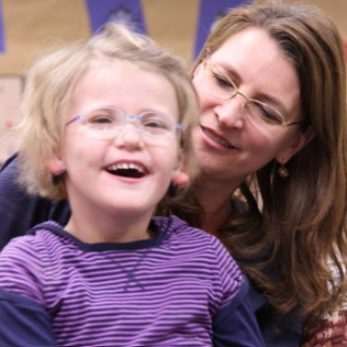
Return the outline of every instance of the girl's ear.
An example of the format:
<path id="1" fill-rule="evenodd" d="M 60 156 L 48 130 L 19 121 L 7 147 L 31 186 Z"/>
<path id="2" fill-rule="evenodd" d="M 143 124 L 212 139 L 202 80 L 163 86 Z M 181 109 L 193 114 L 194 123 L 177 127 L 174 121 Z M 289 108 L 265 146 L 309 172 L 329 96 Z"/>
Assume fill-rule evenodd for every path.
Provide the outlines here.
<path id="1" fill-rule="evenodd" d="M 178 167 L 176 167 L 172 177 L 172 182 L 175 186 L 180 187 L 182 187 L 188 184 L 190 179 L 189 174 L 188 175 L 184 156 L 181 152 L 178 159 L 177 166 Z"/>
<path id="2" fill-rule="evenodd" d="M 290 146 L 283 150 L 278 154 L 276 158 L 277 162 L 283 165 L 285 164 L 296 154 L 314 138 L 315 134 L 315 133 L 310 125 L 304 132 L 299 132 L 296 138 L 295 138 Z"/>
<path id="3" fill-rule="evenodd" d="M 175 186 L 180 187 L 187 185 L 189 182 L 189 175 L 181 169 L 177 169 L 173 176 L 172 181 L 172 182 Z"/>
<path id="4" fill-rule="evenodd" d="M 50 159 L 46 161 L 46 165 L 45 165 L 48 172 L 49 172 L 54 176 L 59 176 L 65 172 L 66 168 L 64 163 L 60 157 L 60 156 L 55 153 Z"/>

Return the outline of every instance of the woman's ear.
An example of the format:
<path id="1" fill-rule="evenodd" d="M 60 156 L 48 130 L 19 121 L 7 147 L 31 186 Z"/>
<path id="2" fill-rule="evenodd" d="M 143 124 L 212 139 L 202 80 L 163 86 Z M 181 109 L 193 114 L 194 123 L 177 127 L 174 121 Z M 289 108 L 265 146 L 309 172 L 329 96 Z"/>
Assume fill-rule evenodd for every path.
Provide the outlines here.
<path id="1" fill-rule="evenodd" d="M 288 147 L 280 152 L 276 157 L 277 162 L 283 165 L 285 164 L 296 154 L 303 148 L 314 138 L 315 134 L 315 133 L 310 125 L 303 133 L 301 130 L 293 140 L 292 144 Z"/>

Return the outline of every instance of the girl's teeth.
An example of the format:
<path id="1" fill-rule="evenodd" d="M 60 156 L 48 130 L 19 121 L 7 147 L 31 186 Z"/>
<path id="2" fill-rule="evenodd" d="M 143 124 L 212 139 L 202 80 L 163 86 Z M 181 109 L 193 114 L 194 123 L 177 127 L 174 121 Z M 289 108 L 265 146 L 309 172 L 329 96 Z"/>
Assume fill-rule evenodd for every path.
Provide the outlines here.
<path id="1" fill-rule="evenodd" d="M 143 168 L 140 166 L 136 164 L 132 163 L 120 163 L 122 164 L 113 165 L 108 168 L 113 171 L 120 170 L 130 170 L 128 169 L 136 170 L 142 173 L 144 172 Z"/>

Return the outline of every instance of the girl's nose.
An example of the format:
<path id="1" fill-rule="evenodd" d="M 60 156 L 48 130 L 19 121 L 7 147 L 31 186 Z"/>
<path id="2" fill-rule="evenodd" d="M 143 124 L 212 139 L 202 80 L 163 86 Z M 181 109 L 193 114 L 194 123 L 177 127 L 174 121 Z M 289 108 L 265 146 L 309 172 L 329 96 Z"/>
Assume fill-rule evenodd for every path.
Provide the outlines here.
<path id="1" fill-rule="evenodd" d="M 127 122 L 127 123 L 123 125 L 118 129 L 117 130 L 117 135 L 116 133 L 114 144 L 119 148 L 124 148 L 130 150 L 137 150 L 143 147 L 143 140 L 142 136 L 141 131 L 136 123 L 132 122 Z"/>

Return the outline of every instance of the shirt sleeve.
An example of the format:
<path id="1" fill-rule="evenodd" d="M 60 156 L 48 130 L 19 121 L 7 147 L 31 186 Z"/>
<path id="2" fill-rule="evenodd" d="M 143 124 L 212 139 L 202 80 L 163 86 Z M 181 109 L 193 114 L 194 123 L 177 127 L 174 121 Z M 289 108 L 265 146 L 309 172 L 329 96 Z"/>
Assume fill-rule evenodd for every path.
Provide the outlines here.
<path id="1" fill-rule="evenodd" d="M 57 221 L 60 225 L 65 225 L 70 213 L 67 203 L 65 201 L 53 202 L 50 200 L 27 194 L 24 188 L 19 185 L 18 180 L 18 161 L 17 156 L 13 156 L 4 163 L 0 170 L 0 250 L 7 244 L 9 240 L 17 236 L 24 234 L 33 226 L 47 220 L 51 219 Z"/>
<path id="2" fill-rule="evenodd" d="M 0 336 L 1 346 L 54 346 L 53 329 L 52 329 L 50 316 L 45 307 L 45 297 L 44 293 L 45 279 L 45 269 L 44 265 L 47 261 L 45 251 L 35 239 L 34 235 L 29 235 L 13 239 L 0 253 Z"/>
<path id="3" fill-rule="evenodd" d="M 258 289 L 256 287 L 253 282 L 248 279 L 250 286 L 250 290 L 247 294 L 254 310 L 266 347 L 299 347 L 301 344 L 301 316 L 299 310 L 295 310 L 289 313 L 279 321 L 278 320 L 274 321 L 273 311 L 268 301 L 262 292 Z"/>
<path id="4" fill-rule="evenodd" d="M 232 346 L 243 347 L 256 347 L 265 346 L 256 317 L 254 309 L 249 295 L 250 287 L 248 281 L 233 258 L 221 243 L 216 239 L 215 244 L 216 260 L 219 273 L 220 282 L 220 286 L 223 293 L 219 308 L 213 318 L 213 341 L 215 347 L 227 347 Z"/>
<path id="5" fill-rule="evenodd" d="M 28 235 L 13 239 L 0 253 L 0 288 L 12 292 L 22 295 L 31 299 L 40 304 L 45 304 L 44 291 L 43 289 L 45 285 L 45 270 L 44 266 L 47 261 L 46 251 L 43 250 L 43 246 L 36 240 L 34 235 Z"/>
<path id="6" fill-rule="evenodd" d="M 45 347 L 55 346 L 54 338 L 49 315 L 48 314 L 42 305 L 38 304 L 32 300 L 18 294 L 1 289 L 0 290 L 0 339 L 2 347 L 44 346 Z"/>
<path id="7" fill-rule="evenodd" d="M 234 298 L 215 315 L 213 322 L 213 339 L 214 347 L 260 347 L 265 346 L 265 344 L 256 319 L 252 304 L 248 295 L 249 285 L 245 278 L 238 292 Z"/>

